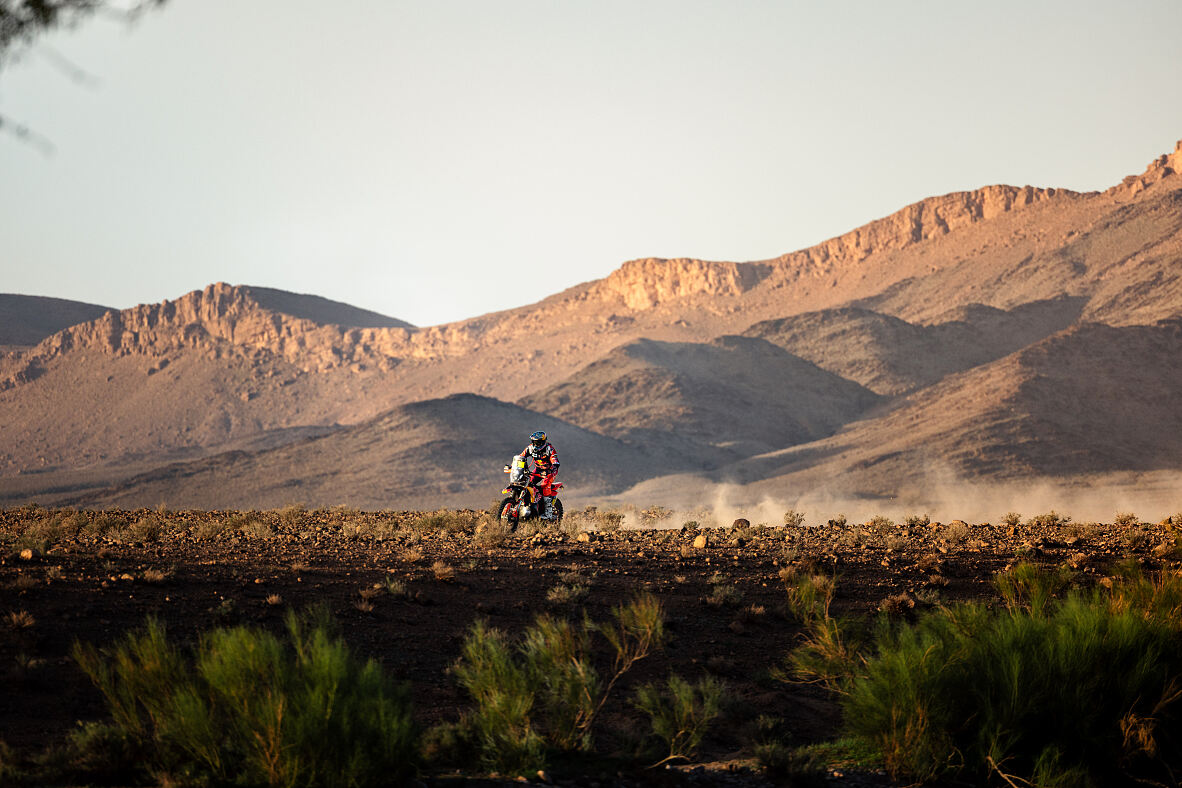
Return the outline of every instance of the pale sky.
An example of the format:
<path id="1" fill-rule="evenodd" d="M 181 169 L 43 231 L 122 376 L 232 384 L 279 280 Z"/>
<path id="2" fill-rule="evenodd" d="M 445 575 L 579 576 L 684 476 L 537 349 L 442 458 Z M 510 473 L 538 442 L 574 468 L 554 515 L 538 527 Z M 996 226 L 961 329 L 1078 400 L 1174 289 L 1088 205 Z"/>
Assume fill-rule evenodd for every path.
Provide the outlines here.
<path id="1" fill-rule="evenodd" d="M 649 2 L 298 0 L 174 0 L 130 29 L 102 18 L 48 37 L 0 72 L 0 112 L 52 140 L 52 155 L 0 131 L 0 292 L 48 295 L 121 307 L 173 298 L 218 280 L 315 293 L 426 326 L 530 303 L 569 286 L 606 275 L 628 259 L 651 256 L 743 261 L 764 259 L 814 244 L 931 195 L 1001 183 L 1093 190 L 1116 184 L 1182 139 L 1182 2 L 972 2 Z M 93 75 L 93 87 L 71 80 L 53 58 L 61 56 Z"/>

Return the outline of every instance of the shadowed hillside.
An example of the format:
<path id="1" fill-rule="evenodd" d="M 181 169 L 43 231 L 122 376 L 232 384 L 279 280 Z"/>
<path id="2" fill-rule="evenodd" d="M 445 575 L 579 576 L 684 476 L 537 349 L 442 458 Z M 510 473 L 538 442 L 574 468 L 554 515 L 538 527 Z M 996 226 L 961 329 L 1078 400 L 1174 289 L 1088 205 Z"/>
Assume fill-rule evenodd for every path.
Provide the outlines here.
<path id="1" fill-rule="evenodd" d="M 1066 478 L 1115 470 L 1147 471 L 1182 468 L 1182 320 L 1175 319 L 1148 326 L 1112 327 L 1090 323 L 1071 328 L 997 361 L 957 375 L 898 401 L 878 418 L 859 422 L 829 439 L 752 459 L 730 469 L 739 483 L 766 481 L 765 488 L 796 489 L 820 486 L 839 479 L 846 489 L 867 492 L 960 479 Z"/>
<path id="2" fill-rule="evenodd" d="M 435 506 L 439 500 L 460 501 L 461 505 L 485 507 L 497 498 L 506 480 L 501 468 L 527 444 L 531 431 L 545 429 L 559 450 L 562 464 L 559 480 L 569 486 L 563 497 L 580 498 L 622 488 L 667 469 L 645 453 L 614 440 L 518 406 L 468 394 L 401 406 L 370 421 L 318 437 L 259 452 L 236 451 L 193 462 L 172 465 L 131 479 L 109 491 L 90 494 L 80 500 L 87 505 L 156 505 L 149 502 L 167 501 L 168 506 L 210 508 L 276 507 L 299 501 L 317 507 L 342 503 L 372 509 Z"/>
<path id="3" fill-rule="evenodd" d="M 715 468 L 724 459 L 750 455 L 827 436 L 880 400 L 861 386 L 823 370 L 763 340 L 727 335 L 709 343 L 677 343 L 642 340 L 625 345 L 551 388 L 520 401 L 525 406 L 564 418 L 587 428 L 631 442 L 699 458 Z"/>
<path id="4" fill-rule="evenodd" d="M 743 335 L 763 338 L 836 374 L 858 382 L 882 395 L 899 395 L 937 382 L 946 376 L 999 358 L 1071 325 L 1083 311 L 1083 299 L 1066 297 L 1028 304 L 1006 311 L 977 304 L 954 308 L 933 325 L 912 324 L 901 319 L 856 307 L 813 312 L 754 324 Z"/>
<path id="5" fill-rule="evenodd" d="M 105 306 L 56 298 L 10 294 L 0 294 L 0 348 L 35 345 L 44 339 L 70 326 L 95 320 L 111 309 Z"/>

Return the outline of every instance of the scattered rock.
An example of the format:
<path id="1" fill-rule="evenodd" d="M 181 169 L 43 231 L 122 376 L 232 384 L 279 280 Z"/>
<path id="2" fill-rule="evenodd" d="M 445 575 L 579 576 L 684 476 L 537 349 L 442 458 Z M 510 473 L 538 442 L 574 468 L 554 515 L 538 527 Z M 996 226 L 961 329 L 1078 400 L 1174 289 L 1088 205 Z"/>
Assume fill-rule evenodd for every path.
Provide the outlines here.
<path id="1" fill-rule="evenodd" d="M 708 546 L 708 542 L 707 538 L 705 534 L 700 534 L 693 540 L 692 546 L 697 549 L 703 549 Z"/>

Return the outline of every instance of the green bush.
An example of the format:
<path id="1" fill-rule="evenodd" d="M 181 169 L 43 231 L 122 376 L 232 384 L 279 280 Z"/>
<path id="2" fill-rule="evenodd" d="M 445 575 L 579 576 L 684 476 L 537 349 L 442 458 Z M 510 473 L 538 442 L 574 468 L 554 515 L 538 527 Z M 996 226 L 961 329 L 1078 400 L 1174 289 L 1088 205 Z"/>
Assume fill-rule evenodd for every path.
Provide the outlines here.
<path id="1" fill-rule="evenodd" d="M 671 674 L 664 689 L 650 683 L 638 687 L 634 704 L 649 717 L 653 734 L 666 746 L 668 752 L 657 765 L 674 760 L 689 760 L 696 752 L 710 724 L 720 713 L 725 690 L 722 682 L 708 675 L 695 684 L 691 684 L 676 674 Z"/>
<path id="2" fill-rule="evenodd" d="M 191 657 L 169 642 L 163 627 L 154 620 L 103 652 L 76 642 L 73 656 L 105 697 L 116 729 L 136 744 L 157 771 L 191 776 L 221 784 L 232 781 L 271 786 L 352 786 L 384 783 L 412 772 L 416 738 L 406 689 L 388 679 L 374 661 L 357 661 L 343 641 L 330 635 L 325 620 L 310 624 L 289 613 L 287 642 L 263 630 L 241 627 L 206 632 Z"/>
<path id="3" fill-rule="evenodd" d="M 773 671 L 777 678 L 820 684 L 840 693 L 860 663 L 866 637 L 865 628 L 856 620 L 833 617 L 829 612 L 835 590 L 834 579 L 824 575 L 812 575 L 786 570 L 780 574 L 787 585 L 787 609 L 805 626 L 801 644 L 787 657 L 786 669 Z"/>
<path id="4" fill-rule="evenodd" d="M 544 766 L 548 752 L 590 751 L 594 723 L 619 679 L 637 662 L 663 646 L 665 636 L 662 609 L 654 597 L 645 594 L 614 610 L 615 623 L 601 626 L 586 619 L 577 624 L 547 616 L 539 616 L 517 641 L 479 620 L 473 625 L 452 672 L 474 703 L 462 725 L 463 731 L 447 738 L 466 738 L 473 742 L 482 766 L 506 774 L 532 773 Z M 613 649 L 611 677 L 604 682 L 592 662 L 592 637 L 599 633 Z"/>
<path id="5" fill-rule="evenodd" d="M 998 584 L 1007 595 L 1007 609 L 994 611 L 978 603 L 937 610 L 911 624 L 880 632 L 873 654 L 850 681 L 843 708 L 849 729 L 880 747 L 890 773 L 926 781 L 957 771 L 974 780 L 999 779 L 1012 785 L 1096 785 L 1124 783 L 1134 776 L 1155 778 L 1182 765 L 1177 745 L 1182 729 L 1177 702 L 1182 696 L 1182 621 L 1166 619 L 1179 596 L 1182 580 L 1151 581 L 1135 577 L 1107 592 L 1069 593 L 1061 602 L 1052 599 L 1063 580 L 1025 568 Z"/>

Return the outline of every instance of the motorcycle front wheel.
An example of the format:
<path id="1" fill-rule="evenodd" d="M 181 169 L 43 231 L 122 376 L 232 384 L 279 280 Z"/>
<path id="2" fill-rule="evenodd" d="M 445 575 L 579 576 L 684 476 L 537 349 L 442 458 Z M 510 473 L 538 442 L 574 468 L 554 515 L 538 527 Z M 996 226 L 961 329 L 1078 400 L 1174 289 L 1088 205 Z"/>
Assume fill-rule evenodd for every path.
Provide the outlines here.
<path id="1" fill-rule="evenodd" d="M 507 521 L 513 529 L 518 523 L 518 517 L 516 499 L 512 496 L 507 496 L 495 507 L 492 513 L 493 517 L 497 519 Z"/>
<path id="2" fill-rule="evenodd" d="M 553 507 L 554 521 L 556 523 L 561 522 L 563 518 L 563 506 L 561 500 L 556 497 L 552 503 Z"/>

